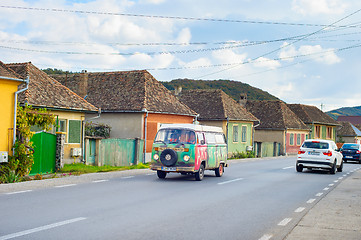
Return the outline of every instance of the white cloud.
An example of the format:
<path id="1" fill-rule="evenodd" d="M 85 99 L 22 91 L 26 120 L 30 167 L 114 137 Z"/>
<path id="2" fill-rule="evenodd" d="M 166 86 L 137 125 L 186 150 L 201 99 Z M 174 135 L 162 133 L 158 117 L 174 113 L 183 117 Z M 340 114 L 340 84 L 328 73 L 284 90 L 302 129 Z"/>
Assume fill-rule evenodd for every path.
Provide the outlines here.
<path id="1" fill-rule="evenodd" d="M 177 38 L 176 41 L 176 42 L 181 43 L 189 43 L 191 39 L 192 36 L 191 32 L 189 28 L 183 28 L 179 33 Z"/>
<path id="2" fill-rule="evenodd" d="M 335 54 L 335 50 L 331 48 L 327 49 L 323 49 L 321 45 L 306 45 L 300 46 L 298 50 L 292 45 L 288 46 L 287 47 L 288 43 L 284 43 L 282 46 L 282 50 L 279 55 L 280 58 L 285 61 L 293 61 L 295 56 L 299 56 L 312 57 L 313 60 L 317 62 L 325 64 L 330 65 L 341 62 L 341 59 Z"/>
<path id="3" fill-rule="evenodd" d="M 156 4 L 156 5 L 166 2 L 166 0 L 142 0 L 141 3 Z"/>
<path id="4" fill-rule="evenodd" d="M 292 8 L 294 11 L 303 15 L 308 15 L 327 14 L 343 14 L 348 5 L 343 2 L 345 1 L 339 0 L 293 0 L 292 4 Z"/>
<path id="5" fill-rule="evenodd" d="M 259 67 L 270 69 L 275 69 L 280 66 L 281 66 L 280 62 L 275 60 L 270 59 L 262 57 L 258 58 L 253 62 L 253 64 L 254 66 Z"/>

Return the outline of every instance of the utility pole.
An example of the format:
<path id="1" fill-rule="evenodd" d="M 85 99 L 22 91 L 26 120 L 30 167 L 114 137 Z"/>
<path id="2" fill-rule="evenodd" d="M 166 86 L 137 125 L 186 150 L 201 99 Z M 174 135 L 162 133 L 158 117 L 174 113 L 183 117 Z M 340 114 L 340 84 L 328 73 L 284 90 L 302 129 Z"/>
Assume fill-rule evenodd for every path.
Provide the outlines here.
<path id="1" fill-rule="evenodd" d="M 323 111 L 324 104 L 322 102 L 320 106 L 321 107 L 321 111 Z"/>

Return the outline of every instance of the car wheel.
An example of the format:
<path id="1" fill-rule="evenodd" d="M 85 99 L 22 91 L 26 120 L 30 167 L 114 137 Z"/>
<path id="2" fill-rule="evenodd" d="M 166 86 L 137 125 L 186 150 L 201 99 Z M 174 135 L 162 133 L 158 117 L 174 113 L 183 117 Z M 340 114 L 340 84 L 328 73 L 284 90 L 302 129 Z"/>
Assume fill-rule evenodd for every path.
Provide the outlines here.
<path id="1" fill-rule="evenodd" d="M 202 180 L 204 176 L 204 174 L 205 168 L 203 164 L 201 164 L 198 172 L 195 173 L 195 179 L 198 181 L 202 181 Z"/>
<path id="2" fill-rule="evenodd" d="M 302 172 L 303 170 L 303 166 L 299 165 L 296 165 L 296 171 L 298 172 Z"/>
<path id="3" fill-rule="evenodd" d="M 157 174 L 158 178 L 163 179 L 166 177 L 167 174 L 168 173 L 163 171 L 157 170 Z"/>
<path id="4" fill-rule="evenodd" d="M 224 171 L 223 166 L 223 164 L 220 164 L 218 168 L 215 169 L 215 174 L 217 177 L 221 177 L 222 176 Z"/>
<path id="5" fill-rule="evenodd" d="M 330 174 L 335 174 L 336 172 L 336 161 L 335 161 L 331 169 L 330 170 Z"/>
<path id="6" fill-rule="evenodd" d="M 340 167 L 338 168 L 337 169 L 338 172 L 342 172 L 343 170 L 343 162 L 342 160 Z"/>

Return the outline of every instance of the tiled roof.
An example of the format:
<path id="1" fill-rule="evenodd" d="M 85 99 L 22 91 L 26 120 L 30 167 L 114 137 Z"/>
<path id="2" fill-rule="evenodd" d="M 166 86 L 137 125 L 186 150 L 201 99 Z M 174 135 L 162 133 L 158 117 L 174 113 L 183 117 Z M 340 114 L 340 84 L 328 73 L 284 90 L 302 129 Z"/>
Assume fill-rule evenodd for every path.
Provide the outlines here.
<path id="1" fill-rule="evenodd" d="M 128 112 L 135 111 L 139 112 L 145 109 L 152 112 L 165 113 L 194 116 L 197 114 L 187 106 L 183 104 L 167 89 L 159 82 L 146 70 L 141 70 L 137 71 L 100 72 L 90 73 L 81 73 L 65 75 L 52 75 L 65 85 L 76 92 L 81 95 L 86 95 L 86 100 L 103 110 L 105 112 Z"/>
<path id="2" fill-rule="evenodd" d="M 287 104 L 287 105 L 304 123 L 309 124 L 317 123 L 321 124 L 330 125 L 336 125 L 334 126 L 340 125 L 335 120 L 315 106 L 306 105 L 300 104 Z"/>
<path id="3" fill-rule="evenodd" d="M 346 121 L 352 123 L 353 125 L 357 124 L 361 124 L 361 116 L 338 116 L 337 121 Z"/>
<path id="4" fill-rule="evenodd" d="M 0 76 L 9 78 L 20 79 L 20 76 L 11 69 L 7 67 L 4 63 L 0 61 Z"/>
<path id="5" fill-rule="evenodd" d="M 349 122 L 344 121 L 340 121 L 338 122 L 342 125 L 340 129 L 337 129 L 337 135 L 340 136 L 361 136 L 361 131 L 352 124 Z"/>
<path id="6" fill-rule="evenodd" d="M 19 94 L 19 102 L 24 103 L 26 102 L 30 105 L 37 107 L 41 107 L 66 110 L 79 111 L 89 111 L 94 112 L 98 110 L 96 107 L 89 103 L 69 89 L 58 82 L 36 67 L 30 62 L 25 63 L 16 63 L 6 64 L 6 66 L 13 70 L 18 74 L 24 79 L 29 75 L 29 89 Z M 24 83 L 19 87 L 24 89 Z"/>
<path id="7" fill-rule="evenodd" d="M 266 100 L 262 101 L 250 101 L 248 100 L 246 104 L 247 110 L 260 119 L 260 124 L 256 129 L 296 129 L 307 130 L 309 129 L 295 113 L 293 113 L 283 101 L 270 101 Z"/>
<path id="8" fill-rule="evenodd" d="M 228 118 L 230 120 L 255 121 L 259 120 L 249 112 L 223 91 L 219 89 L 198 89 L 196 90 L 190 90 L 182 91 L 179 95 L 179 99 L 188 106 L 199 114 L 199 120 L 224 120 Z"/>

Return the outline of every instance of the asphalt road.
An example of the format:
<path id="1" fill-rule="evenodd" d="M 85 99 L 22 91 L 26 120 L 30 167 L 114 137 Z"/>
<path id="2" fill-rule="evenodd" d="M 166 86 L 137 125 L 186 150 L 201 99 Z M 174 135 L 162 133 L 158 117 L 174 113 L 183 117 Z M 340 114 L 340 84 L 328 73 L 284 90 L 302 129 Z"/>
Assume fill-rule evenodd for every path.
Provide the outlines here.
<path id="1" fill-rule="evenodd" d="M 87 181 L 70 181 L 70 178 L 53 182 L 52 186 L 45 185 L 34 189 L 21 188 L 20 190 L 0 193 L 0 240 L 9 239 L 265 239 L 282 239 L 312 207 L 333 189 L 339 182 L 348 177 L 346 172 L 358 168 L 358 164 L 344 164 L 344 172 L 331 175 L 326 172 L 305 170 L 301 174 L 295 171 L 296 157 L 282 157 L 276 158 L 232 161 L 221 178 L 215 177 L 214 172 L 207 171 L 204 180 L 200 182 L 194 180 L 193 176 L 183 176 L 179 174 L 168 174 L 166 179 L 158 179 L 155 173 L 149 170 L 110 177 L 103 174 Z"/>

